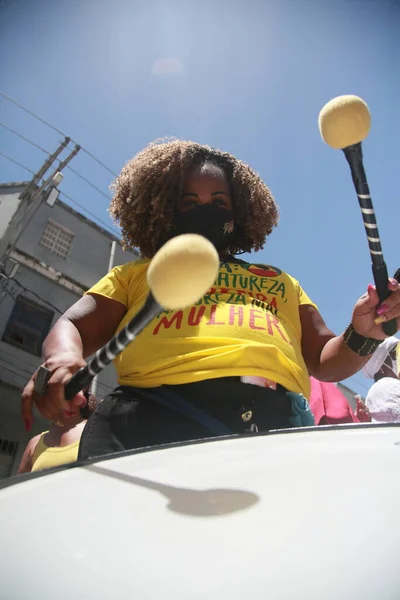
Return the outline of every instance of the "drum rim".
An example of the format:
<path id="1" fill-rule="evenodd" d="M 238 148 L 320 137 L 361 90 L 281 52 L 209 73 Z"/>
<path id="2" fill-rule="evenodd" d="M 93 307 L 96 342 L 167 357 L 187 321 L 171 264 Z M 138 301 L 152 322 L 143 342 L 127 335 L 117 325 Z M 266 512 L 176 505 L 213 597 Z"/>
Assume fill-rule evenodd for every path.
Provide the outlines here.
<path id="1" fill-rule="evenodd" d="M 198 439 L 168 443 L 111 453 L 100 456 L 77 461 L 76 462 L 44 470 L 16 475 L 0 480 L 0 490 L 4 489 L 23 482 L 55 473 L 90 465 L 100 462 L 156 451 L 221 441 L 249 438 L 260 437 L 285 435 L 299 433 L 322 432 L 344 430 L 379 429 L 396 428 L 400 428 L 400 422 L 390 422 L 388 423 L 355 423 L 322 425 L 306 427 L 291 428 L 266 431 L 267 432 L 235 434 L 222 436 L 215 436 Z"/>

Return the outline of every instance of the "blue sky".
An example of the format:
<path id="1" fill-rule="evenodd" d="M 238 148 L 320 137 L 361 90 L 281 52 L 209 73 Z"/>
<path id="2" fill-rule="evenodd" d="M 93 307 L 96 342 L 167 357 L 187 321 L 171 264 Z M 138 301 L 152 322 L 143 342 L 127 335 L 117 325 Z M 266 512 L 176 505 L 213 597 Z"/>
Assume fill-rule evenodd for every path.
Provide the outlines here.
<path id="1" fill-rule="evenodd" d="M 399 120 L 400 2 L 380 0 L 116 0 L 3 0 L 0 4 L 0 89 L 84 146 L 115 172 L 149 141 L 167 134 L 190 139 L 229 151 L 251 164 L 270 186 L 280 206 L 282 220 L 256 261 L 277 265 L 297 278 L 319 308 L 330 328 L 340 333 L 350 321 L 353 304 L 372 279 L 368 249 L 357 201 L 344 157 L 321 142 L 317 122 L 319 111 L 326 102 L 340 94 L 356 94 L 365 98 L 372 112 L 372 130 L 364 145 L 365 164 L 379 225 L 386 262 L 392 274 L 400 265 L 398 234 L 400 205 L 397 181 Z M 0 97 L 0 120 L 51 151 L 58 147 L 59 135 Z M 104 221 L 108 222 L 107 199 L 67 170 L 61 189 Z M 42 164 L 45 155 L 0 127 L 0 149 L 34 171 Z M 70 164 L 107 194 L 112 175 L 82 153 Z M 29 174 L 0 156 L 0 181 L 28 179 Z M 364 395 L 370 382 L 358 374 L 347 383 Z"/>

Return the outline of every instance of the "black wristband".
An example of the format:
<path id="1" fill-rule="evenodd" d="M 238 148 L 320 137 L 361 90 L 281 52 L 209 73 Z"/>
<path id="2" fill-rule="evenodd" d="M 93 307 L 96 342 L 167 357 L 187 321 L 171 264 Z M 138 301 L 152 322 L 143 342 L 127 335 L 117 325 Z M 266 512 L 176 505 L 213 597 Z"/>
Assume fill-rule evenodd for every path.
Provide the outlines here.
<path id="1" fill-rule="evenodd" d="M 357 333 L 351 323 L 345 331 L 343 335 L 346 344 L 350 350 L 363 357 L 372 355 L 377 349 L 383 340 L 378 340 L 371 338 L 365 337 Z"/>

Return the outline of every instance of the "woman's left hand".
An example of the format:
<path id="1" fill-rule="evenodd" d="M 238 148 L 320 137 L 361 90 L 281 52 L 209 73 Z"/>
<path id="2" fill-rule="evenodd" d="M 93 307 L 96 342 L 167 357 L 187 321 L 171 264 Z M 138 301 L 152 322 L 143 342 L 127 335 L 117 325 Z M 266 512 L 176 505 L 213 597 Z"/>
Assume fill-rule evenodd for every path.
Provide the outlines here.
<path id="1" fill-rule="evenodd" d="M 367 407 L 360 397 L 358 397 L 360 396 L 356 397 L 356 409 L 355 414 L 359 421 L 362 422 L 371 422 L 371 416 L 369 411 Z"/>
<path id="2" fill-rule="evenodd" d="M 384 332 L 381 323 L 385 321 L 391 321 L 393 318 L 397 320 L 397 332 L 400 328 L 400 285 L 395 279 L 390 278 L 388 285 L 388 289 L 392 292 L 388 298 L 379 306 L 379 298 L 375 286 L 369 285 L 367 291 L 356 303 L 353 311 L 352 324 L 356 332 L 363 336 L 375 339 L 382 340 L 387 337 Z"/>

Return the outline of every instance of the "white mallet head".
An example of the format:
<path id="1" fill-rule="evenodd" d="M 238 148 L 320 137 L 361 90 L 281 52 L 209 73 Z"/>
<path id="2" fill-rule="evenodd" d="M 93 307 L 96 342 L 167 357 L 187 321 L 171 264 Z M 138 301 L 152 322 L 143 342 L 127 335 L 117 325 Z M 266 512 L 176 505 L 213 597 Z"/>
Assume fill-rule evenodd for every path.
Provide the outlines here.
<path id="1" fill-rule="evenodd" d="M 151 291 L 158 304 L 166 309 L 174 310 L 187 307 L 198 301 L 209 289 L 216 279 L 219 267 L 219 256 L 213 244 L 201 235 L 195 234 L 183 234 L 169 240 L 156 254 L 150 264 L 147 273 L 147 280 Z"/>
<path id="2" fill-rule="evenodd" d="M 318 121 L 321 135 L 323 139 L 327 144 L 336 149 L 342 149 L 354 144 L 358 143 L 365 139 L 369 133 L 371 124 L 371 116 L 367 105 L 360 97 L 352 95 L 342 95 L 333 99 L 324 106 L 320 112 Z"/>

